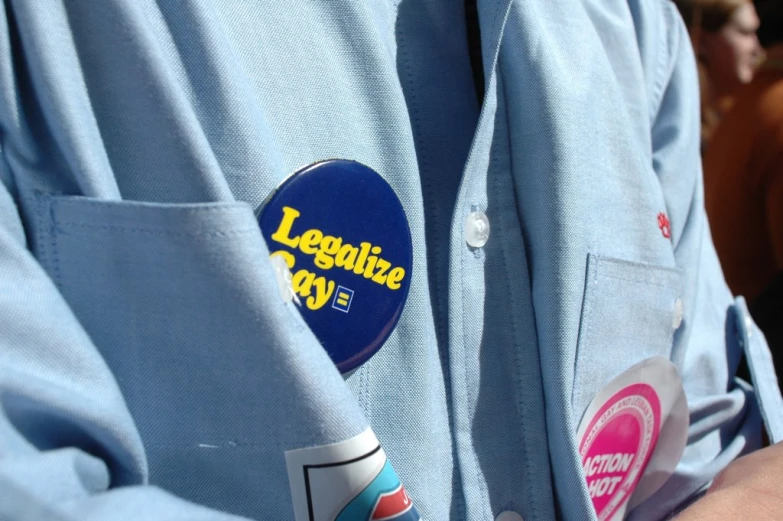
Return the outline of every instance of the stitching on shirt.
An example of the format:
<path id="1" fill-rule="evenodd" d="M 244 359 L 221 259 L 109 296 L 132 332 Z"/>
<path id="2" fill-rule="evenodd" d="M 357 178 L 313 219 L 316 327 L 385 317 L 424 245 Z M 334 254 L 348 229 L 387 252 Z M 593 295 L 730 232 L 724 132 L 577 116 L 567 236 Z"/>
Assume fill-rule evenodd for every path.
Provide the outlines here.
<path id="1" fill-rule="evenodd" d="M 262 447 L 275 448 L 277 445 L 253 442 L 233 442 L 209 443 L 205 442 L 199 443 L 184 443 L 162 442 L 153 442 L 145 441 L 145 446 L 161 448 L 186 448 L 198 450 L 228 450 L 247 447 Z"/>
<path id="2" fill-rule="evenodd" d="M 461 490 L 460 499 L 457 508 L 462 518 L 466 518 L 467 508 L 467 500 L 465 497 L 465 485 L 462 481 L 462 456 L 457 454 L 456 461 L 459 474 Z M 467 326 L 464 317 L 465 301 L 467 298 L 463 285 L 462 299 L 459 299 L 460 307 L 459 312 L 454 315 L 461 321 L 462 329 L 462 339 L 470 338 L 467 335 Z M 463 378 L 463 385 L 467 386 L 467 346 L 463 344 L 462 362 Z M 456 411 L 457 407 L 454 402 L 456 401 L 452 390 L 452 406 L 454 410 L 454 429 L 455 433 L 453 440 L 458 453 L 459 440 L 457 438 Z M 465 271 L 465 258 L 467 254 L 463 250 L 460 256 L 460 275 L 464 277 Z M 451 358 L 450 351 L 449 349 L 449 358 Z M 450 320 L 455 320 L 451 317 Z"/>
<path id="3" fill-rule="evenodd" d="M 590 343 L 593 329 L 593 322 L 592 317 L 594 306 L 590 306 L 595 288 L 598 286 L 597 267 L 591 266 L 593 257 L 588 257 L 587 264 L 587 274 L 582 306 L 582 321 L 577 339 L 577 345 L 575 358 L 571 409 L 576 405 L 577 398 L 580 402 L 585 395 L 581 390 L 582 386 L 576 384 L 581 383 L 579 377 L 582 364 L 579 360 L 583 360 L 584 350 Z M 575 411 L 575 416 L 580 417 L 583 411 Z"/>
<path id="4" fill-rule="evenodd" d="M 468 384 L 468 344 L 464 343 L 462 355 L 463 383 L 465 387 L 465 392 L 469 406 L 476 402 L 475 393 Z M 467 322 L 464 318 L 465 302 L 472 300 L 464 290 L 464 285 L 463 287 L 461 303 L 462 303 L 459 315 L 462 325 L 462 339 L 469 338 L 467 328 Z M 477 480 L 482 497 L 488 497 L 489 495 L 485 481 L 482 477 Z M 461 257 L 461 274 L 466 273 L 465 266 L 465 258 L 471 252 L 463 250 Z M 477 467 L 481 468 L 477 461 L 475 450 L 470 455 L 471 462 Z M 485 503 L 484 508 L 485 513 L 492 517 L 491 506 Z M 486 267 L 486 260 L 482 264 L 482 275 L 485 271 Z M 473 432 L 469 432 L 470 441 L 473 446 Z M 465 501 L 465 511 L 467 511 L 467 501 Z M 480 353 L 481 342 L 479 340 L 479 351 Z M 475 418 L 469 418 L 472 422 Z M 468 431 L 472 431 L 469 427 Z"/>
<path id="5" fill-rule="evenodd" d="M 201 213 L 232 212 L 244 208 L 243 204 L 237 202 L 225 203 L 202 203 L 162 204 L 134 201 L 94 199 L 77 196 L 50 196 L 49 199 L 58 206 L 97 207 L 111 211 L 119 211 L 141 209 L 161 213 L 181 213 L 188 214 Z M 206 204 L 210 206 L 202 206 Z"/>
<path id="6" fill-rule="evenodd" d="M 37 221 L 37 225 L 34 231 L 34 240 L 36 245 L 38 261 L 43 267 L 53 282 L 57 287 L 61 287 L 61 279 L 57 245 L 56 240 L 56 230 L 50 196 L 42 192 L 36 191 L 30 200 L 34 208 L 34 217 Z"/>
<path id="7" fill-rule="evenodd" d="M 666 288 L 676 291 L 680 290 L 683 273 L 680 268 L 673 268 L 623 260 L 592 254 L 589 256 L 594 259 L 596 272 L 602 277 L 608 278 L 641 284 Z M 618 273 L 611 268 L 615 266 L 624 268 L 624 272 Z M 674 280 L 660 282 L 659 278 L 672 279 Z M 656 272 L 664 276 L 662 277 L 656 277 Z M 628 273 L 628 271 L 633 271 L 633 273 Z"/>
<path id="8" fill-rule="evenodd" d="M 50 235 L 52 275 L 55 283 L 58 287 L 61 287 L 61 277 L 57 237 L 56 222 L 54 214 L 54 206 L 49 199 L 47 206 L 48 224 L 48 230 Z"/>
<path id="9" fill-rule="evenodd" d="M 528 425 L 518 414 L 518 424 L 523 436 L 523 442 L 520 446 L 522 452 L 526 477 L 525 482 L 527 486 L 527 496 L 533 519 L 538 519 L 537 502 L 530 499 L 535 496 L 533 488 L 535 477 L 532 471 L 527 442 L 531 438 Z M 509 174 L 512 178 L 511 182 L 512 194 L 516 206 L 516 192 L 513 181 L 513 164 L 512 145 L 510 133 L 510 124 L 508 111 L 505 105 L 507 99 L 505 82 L 501 80 L 500 74 L 496 73 L 496 80 L 502 94 L 505 111 L 507 144 L 509 153 Z M 519 377 L 518 368 L 522 366 L 519 350 L 515 344 L 513 351 L 517 377 L 516 382 L 516 392 L 524 388 L 524 383 Z M 507 244 L 501 238 L 501 243 L 503 270 L 507 277 L 510 277 Z M 510 318 L 514 339 L 519 340 L 518 314 L 512 311 Z M 497 166 L 498 157 L 497 152 L 492 160 L 495 165 L 496 179 L 495 188 L 497 192 L 501 193 L 499 170 Z M 509 302 L 515 302 L 510 286 L 506 284 Z M 517 402 L 520 412 L 526 407 L 518 397 Z M 538 357 L 539 372 L 543 373 L 540 363 L 540 353 Z M 500 237 L 508 237 L 508 232 L 504 230 Z M 504 224 L 502 216 L 499 220 L 499 224 Z M 520 238 L 522 226 L 519 222 Z M 538 336 L 536 331 L 536 342 L 538 345 Z M 521 221 L 521 218 L 514 208 L 516 214 Z M 524 251 L 524 238 L 522 237 L 523 247 Z M 535 318 L 533 321 L 535 330 Z M 528 284 L 530 284 L 528 274 Z"/>
<path id="10" fill-rule="evenodd" d="M 36 194 L 28 199 L 34 210 L 34 218 L 37 224 L 33 230 L 34 236 L 33 235 L 34 246 L 38 260 L 44 267 L 48 267 L 48 253 L 46 245 L 44 241 L 43 233 L 46 228 L 46 206 L 43 194 L 35 193 Z"/>
<path id="11" fill-rule="evenodd" d="M 678 285 L 674 284 L 668 284 L 657 282 L 647 280 L 642 278 L 626 277 L 620 275 L 601 273 L 600 276 L 604 278 L 619 280 L 632 283 L 650 286 L 654 286 L 672 290 L 676 292 L 678 289 Z M 596 271 L 601 271 L 598 267 Z"/>
<path id="12" fill-rule="evenodd" d="M 69 227 L 81 229 L 94 229 L 106 231 L 119 231 L 132 233 L 189 237 L 229 237 L 253 233 L 259 233 L 259 229 L 245 229 L 225 231 L 197 232 L 187 232 L 171 230 L 129 227 L 118 225 L 99 225 L 91 223 L 77 222 L 59 222 L 58 225 L 62 227 Z"/>

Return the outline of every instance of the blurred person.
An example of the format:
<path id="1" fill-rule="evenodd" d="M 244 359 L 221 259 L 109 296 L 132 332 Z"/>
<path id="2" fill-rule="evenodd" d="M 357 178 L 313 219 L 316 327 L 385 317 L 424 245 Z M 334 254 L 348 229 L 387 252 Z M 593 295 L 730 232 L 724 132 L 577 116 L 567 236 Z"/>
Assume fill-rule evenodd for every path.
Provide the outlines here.
<path id="1" fill-rule="evenodd" d="M 675 0 L 689 30 L 699 65 L 699 77 L 701 93 L 702 125 L 702 134 L 703 144 L 707 143 L 714 132 L 724 113 L 730 108 L 732 96 L 739 87 L 752 81 L 755 68 L 758 64 L 761 54 L 756 32 L 759 25 L 759 20 L 753 3 L 749 0 Z"/>
<path id="2" fill-rule="evenodd" d="M 750 302 L 755 318 L 763 318 L 765 330 L 771 341 L 778 336 L 770 329 L 779 323 L 781 306 L 780 291 L 774 291 L 773 282 L 783 269 L 783 7 L 775 0 L 758 5 L 761 16 L 760 40 L 766 51 L 767 59 L 758 71 L 754 80 L 737 92 L 734 104 L 715 133 L 704 157 L 706 206 L 714 240 L 727 282 L 734 293 L 744 295 Z"/>

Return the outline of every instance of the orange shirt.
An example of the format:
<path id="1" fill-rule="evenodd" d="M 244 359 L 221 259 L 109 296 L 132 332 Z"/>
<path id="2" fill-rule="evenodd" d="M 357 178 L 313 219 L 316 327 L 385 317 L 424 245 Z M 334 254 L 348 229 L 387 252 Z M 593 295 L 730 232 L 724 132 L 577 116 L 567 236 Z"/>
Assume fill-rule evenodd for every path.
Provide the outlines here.
<path id="1" fill-rule="evenodd" d="M 783 267 L 783 69 L 766 68 L 759 71 L 755 79 L 736 94 L 734 106 L 727 114 L 710 141 L 704 157 L 706 207 L 716 248 L 723 267 L 727 283 L 735 294 L 743 295 L 750 300 L 756 297 Z"/>

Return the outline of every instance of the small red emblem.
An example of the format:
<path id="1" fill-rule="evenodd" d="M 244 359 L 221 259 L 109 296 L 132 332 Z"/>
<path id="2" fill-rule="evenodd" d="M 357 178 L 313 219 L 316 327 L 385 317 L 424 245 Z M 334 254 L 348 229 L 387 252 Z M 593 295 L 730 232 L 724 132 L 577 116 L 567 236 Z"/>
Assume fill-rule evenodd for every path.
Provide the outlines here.
<path id="1" fill-rule="evenodd" d="M 668 239 L 671 237 L 670 222 L 668 218 L 664 212 L 660 212 L 657 217 L 658 225 L 661 231 L 663 236 Z"/>

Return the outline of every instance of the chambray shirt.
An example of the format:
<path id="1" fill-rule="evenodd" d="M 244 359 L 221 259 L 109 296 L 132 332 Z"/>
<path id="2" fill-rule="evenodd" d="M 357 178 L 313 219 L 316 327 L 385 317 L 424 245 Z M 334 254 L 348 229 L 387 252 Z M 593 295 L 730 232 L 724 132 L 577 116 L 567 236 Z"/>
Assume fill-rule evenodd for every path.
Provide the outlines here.
<path id="1" fill-rule="evenodd" d="M 774 441 L 783 435 L 783 410 L 763 338 L 725 286 L 704 215 L 699 157 L 698 92 L 689 40 L 674 8 L 665 0 L 478 0 L 486 96 L 480 107 L 473 84 L 462 0 L 219 0 L 8 0 L 0 10 L 0 520 L 64 520 L 293 520 L 285 451 L 339 442 L 372 427 L 424 520 L 490 520 L 501 511 L 517 511 L 526 520 L 595 519 L 574 438 L 581 413 L 603 384 L 635 363 L 657 354 L 671 359 L 682 374 L 691 417 L 688 446 L 676 472 L 658 493 L 631 513 L 631 519 L 661 519 L 691 500 L 735 457 L 760 445 L 762 416 Z M 254 215 L 275 185 L 303 165 L 334 157 L 359 161 L 378 171 L 401 199 L 413 236 L 413 275 L 409 297 L 398 325 L 380 352 L 344 380 L 292 305 L 283 301 Z M 485 212 L 492 228 L 488 243 L 477 250 L 465 243 L 465 218 L 473 210 Z M 747 354 L 754 383 L 733 377 L 743 354 Z"/>

